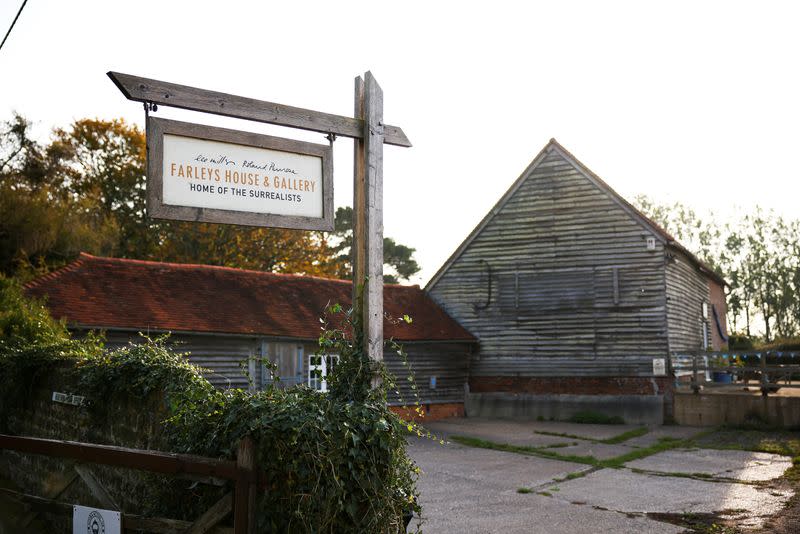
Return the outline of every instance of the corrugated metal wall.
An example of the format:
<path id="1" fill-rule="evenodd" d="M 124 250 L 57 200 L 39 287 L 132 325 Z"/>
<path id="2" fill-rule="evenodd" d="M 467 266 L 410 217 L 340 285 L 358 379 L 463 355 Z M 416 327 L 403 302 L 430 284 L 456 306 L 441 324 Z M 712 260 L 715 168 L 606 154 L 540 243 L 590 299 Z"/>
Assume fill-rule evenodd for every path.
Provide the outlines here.
<path id="1" fill-rule="evenodd" d="M 480 339 L 480 352 L 471 359 L 471 376 L 652 376 L 652 358 L 667 356 L 665 294 L 664 245 L 656 238 L 654 249 L 648 251 L 647 238 L 654 235 L 559 153 L 553 150 L 524 178 L 519 187 L 430 289 L 431 296 L 453 317 Z"/>

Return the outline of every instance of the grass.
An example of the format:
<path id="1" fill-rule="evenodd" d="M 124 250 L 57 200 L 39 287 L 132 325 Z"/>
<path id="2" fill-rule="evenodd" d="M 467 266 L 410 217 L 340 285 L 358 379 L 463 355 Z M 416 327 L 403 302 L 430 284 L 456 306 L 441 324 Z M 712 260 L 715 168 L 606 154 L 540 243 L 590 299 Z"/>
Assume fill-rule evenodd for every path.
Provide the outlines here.
<path id="1" fill-rule="evenodd" d="M 597 460 L 592 456 L 564 455 L 543 447 L 537 447 L 514 445 L 489 441 L 483 439 L 465 436 L 455 435 L 451 435 L 448 440 L 467 446 L 536 456 L 567 461 L 589 465 L 597 466 Z"/>
<path id="2" fill-rule="evenodd" d="M 642 436 L 648 433 L 650 431 L 645 427 L 641 427 L 639 428 L 633 429 L 612 437 L 604 439 L 598 439 L 585 437 L 571 434 L 545 431 L 533 431 L 537 434 L 558 437 L 562 437 L 570 439 L 578 439 L 595 443 L 610 444 L 620 444 L 633 438 Z"/>
<path id="3" fill-rule="evenodd" d="M 570 422 L 582 424 L 623 424 L 625 423 L 624 419 L 618 416 L 610 416 L 603 413 L 591 411 L 581 411 L 583 412 L 578 412 L 572 415 L 567 421 Z"/>
<path id="4" fill-rule="evenodd" d="M 517 489 L 517 493 L 522 494 L 528 494 L 532 493 L 533 490 L 529 488 L 525 487 L 521 487 Z"/>
<path id="5" fill-rule="evenodd" d="M 772 430 L 745 428 L 738 428 L 726 427 L 712 433 L 708 433 L 696 439 L 696 445 L 704 448 L 726 450 L 740 450 L 775 454 L 792 457 L 792 465 L 784 475 L 785 479 L 791 482 L 800 482 L 800 432 L 784 430 Z"/>
<path id="6" fill-rule="evenodd" d="M 565 476 L 560 478 L 555 478 L 552 482 L 558 483 L 583 477 L 592 472 L 596 469 L 588 469 L 569 473 Z"/>
<path id="7" fill-rule="evenodd" d="M 715 513 L 646 513 L 647 516 L 658 521 L 662 521 L 686 528 L 686 534 L 740 534 L 740 530 L 733 526 L 725 523 L 730 523 L 733 521 L 720 520 Z"/>
<path id="8" fill-rule="evenodd" d="M 641 427 L 639 428 L 633 429 L 613 437 L 597 441 L 600 443 L 609 444 L 617 444 L 622 443 L 631 439 L 642 436 L 648 433 L 650 431 L 645 427 Z"/>
<path id="9" fill-rule="evenodd" d="M 600 460 L 592 456 L 585 456 L 560 454 L 552 450 L 541 447 L 521 446 L 495 442 L 477 438 L 457 435 L 450 435 L 450 440 L 463 445 L 480 448 L 537 456 L 588 465 L 600 468 L 621 468 L 625 463 L 668 450 L 683 447 L 689 445 L 689 440 L 669 438 L 662 438 L 657 442 L 647 447 L 640 448 L 610 459 Z"/>

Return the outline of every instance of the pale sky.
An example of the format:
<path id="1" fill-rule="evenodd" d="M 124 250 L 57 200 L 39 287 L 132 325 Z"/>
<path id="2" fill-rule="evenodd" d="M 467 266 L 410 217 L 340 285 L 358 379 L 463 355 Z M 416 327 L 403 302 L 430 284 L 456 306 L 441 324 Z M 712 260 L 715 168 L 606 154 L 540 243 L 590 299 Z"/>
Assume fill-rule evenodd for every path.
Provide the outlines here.
<path id="1" fill-rule="evenodd" d="M 800 2 L 596 2 L 338 2 L 148 1 L 30 0 L 0 54 L 0 120 L 7 120 L 14 109 L 37 123 L 39 136 L 82 117 L 119 118 L 144 126 L 142 105 L 125 99 L 104 73 L 111 70 L 343 115 L 353 115 L 353 78 L 370 69 L 384 90 L 385 122 L 402 127 L 413 143 L 413 148 L 384 147 L 385 234 L 415 248 L 423 271 L 413 282 L 425 284 L 552 136 L 629 200 L 641 192 L 663 202 L 682 201 L 703 211 L 707 206 L 726 214 L 757 204 L 796 218 L 800 197 L 800 175 L 796 163 L 800 138 Z M 159 107 L 160 116 L 320 142 L 323 135 Z M 336 206 L 352 204 L 352 141 L 339 138 L 334 151 Z M 0 31 L 4 35 L 23 0 L 0 0 Z"/>

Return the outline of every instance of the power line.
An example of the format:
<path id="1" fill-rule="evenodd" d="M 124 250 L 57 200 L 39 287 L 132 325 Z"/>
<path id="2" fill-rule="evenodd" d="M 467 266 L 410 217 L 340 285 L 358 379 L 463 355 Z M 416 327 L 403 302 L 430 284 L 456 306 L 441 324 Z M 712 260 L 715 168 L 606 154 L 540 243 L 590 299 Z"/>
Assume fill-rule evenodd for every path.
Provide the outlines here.
<path id="1" fill-rule="evenodd" d="M 24 0 L 18 12 L 6 34 L 3 40 L 0 44 L 0 48 L 1 50 L 9 36 L 12 30 L 23 10 L 28 0 Z"/>

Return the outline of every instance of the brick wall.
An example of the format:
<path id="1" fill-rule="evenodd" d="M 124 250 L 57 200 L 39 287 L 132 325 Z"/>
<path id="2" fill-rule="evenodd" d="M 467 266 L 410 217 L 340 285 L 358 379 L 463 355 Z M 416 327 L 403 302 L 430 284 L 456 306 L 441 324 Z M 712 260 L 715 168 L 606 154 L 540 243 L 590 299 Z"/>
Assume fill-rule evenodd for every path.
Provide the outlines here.
<path id="1" fill-rule="evenodd" d="M 469 384 L 471 393 L 500 392 L 537 394 L 608 395 L 659 395 L 671 393 L 672 383 L 670 377 L 507 377 L 500 376 L 496 377 L 470 377 Z"/>
<path id="2" fill-rule="evenodd" d="M 390 406 L 391 410 L 406 420 L 423 422 L 439 420 L 452 417 L 464 417 L 464 403 L 437 403 L 433 404 L 420 404 L 424 415 L 421 418 L 413 408 L 398 406 Z"/>

